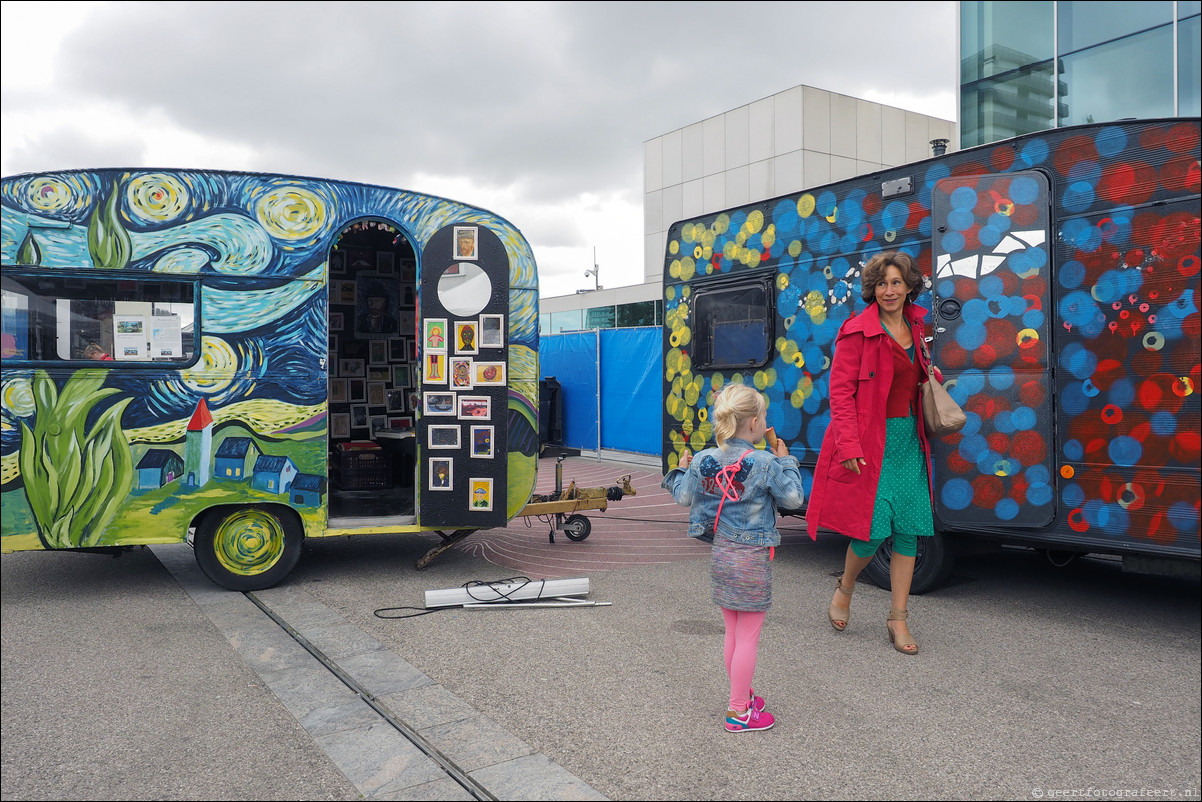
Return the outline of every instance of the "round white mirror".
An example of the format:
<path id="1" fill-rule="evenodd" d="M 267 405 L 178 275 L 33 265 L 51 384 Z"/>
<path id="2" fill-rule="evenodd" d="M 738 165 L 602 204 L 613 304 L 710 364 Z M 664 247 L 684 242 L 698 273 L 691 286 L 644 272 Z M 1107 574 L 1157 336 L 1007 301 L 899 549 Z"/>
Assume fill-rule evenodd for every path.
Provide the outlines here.
<path id="1" fill-rule="evenodd" d="M 438 298 L 442 305 L 452 314 L 463 317 L 475 315 L 485 308 L 491 296 L 491 281 L 483 269 L 477 265 L 469 263 L 456 263 L 447 268 L 440 277 L 438 283 Z"/>

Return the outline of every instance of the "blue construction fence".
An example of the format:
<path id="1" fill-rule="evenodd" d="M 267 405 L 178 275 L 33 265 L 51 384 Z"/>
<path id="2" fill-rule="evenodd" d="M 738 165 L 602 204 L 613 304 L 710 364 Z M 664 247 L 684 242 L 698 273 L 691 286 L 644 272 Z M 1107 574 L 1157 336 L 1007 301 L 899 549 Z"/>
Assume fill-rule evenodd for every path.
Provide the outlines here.
<path id="1" fill-rule="evenodd" d="M 559 384 L 562 407 L 563 446 L 584 450 L 616 450 L 648 455 L 660 455 L 662 446 L 663 374 L 662 327 L 648 327 L 603 329 L 555 334 L 541 336 L 539 345 L 540 379 L 554 378 Z"/>

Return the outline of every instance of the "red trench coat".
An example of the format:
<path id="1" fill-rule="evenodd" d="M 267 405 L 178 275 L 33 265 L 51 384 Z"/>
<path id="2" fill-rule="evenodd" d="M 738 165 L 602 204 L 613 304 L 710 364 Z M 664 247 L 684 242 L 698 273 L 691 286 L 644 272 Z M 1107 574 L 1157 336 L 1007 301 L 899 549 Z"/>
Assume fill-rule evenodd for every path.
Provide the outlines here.
<path id="1" fill-rule="evenodd" d="M 893 376 L 892 340 L 881 324 L 877 305 L 874 300 L 864 311 L 844 323 L 837 337 L 829 384 L 831 418 L 821 448 L 805 517 L 809 535 L 815 540 L 819 528 L 832 530 L 859 540 L 870 540 L 871 522 L 884 453 L 886 434 L 886 403 Z M 920 377 L 926 381 L 927 363 L 922 347 L 926 309 L 907 302 L 904 313 L 910 324 L 918 355 Z M 930 473 L 930 451 L 920 407 L 917 411 L 919 438 Z M 866 459 L 859 475 L 843 467 L 841 462 L 855 458 Z"/>

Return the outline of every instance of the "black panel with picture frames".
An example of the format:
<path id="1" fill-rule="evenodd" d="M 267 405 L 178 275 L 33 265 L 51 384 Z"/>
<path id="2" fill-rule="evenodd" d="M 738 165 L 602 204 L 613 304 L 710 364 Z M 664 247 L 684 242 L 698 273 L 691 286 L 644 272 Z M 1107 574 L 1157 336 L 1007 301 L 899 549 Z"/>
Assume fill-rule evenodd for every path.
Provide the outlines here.
<path id="1" fill-rule="evenodd" d="M 508 376 L 507 341 L 509 302 L 509 259 L 502 241 L 485 227 L 469 223 L 452 223 L 434 233 L 423 250 L 420 282 L 419 371 L 421 406 L 417 429 L 419 469 L 419 524 L 457 529 L 503 527 L 507 521 L 507 460 Z"/>

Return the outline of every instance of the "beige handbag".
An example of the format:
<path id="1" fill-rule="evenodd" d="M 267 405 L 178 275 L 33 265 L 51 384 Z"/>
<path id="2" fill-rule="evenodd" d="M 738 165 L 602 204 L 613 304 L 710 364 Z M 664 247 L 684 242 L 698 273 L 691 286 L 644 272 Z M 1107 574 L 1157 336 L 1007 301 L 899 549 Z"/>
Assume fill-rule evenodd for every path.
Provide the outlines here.
<path id="1" fill-rule="evenodd" d="M 921 401 L 925 428 L 928 436 L 943 437 L 959 432 L 966 424 L 966 416 L 964 412 L 938 380 L 925 341 L 922 347 L 928 363 L 928 381 L 922 385 L 922 396 Z"/>

